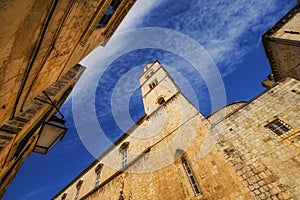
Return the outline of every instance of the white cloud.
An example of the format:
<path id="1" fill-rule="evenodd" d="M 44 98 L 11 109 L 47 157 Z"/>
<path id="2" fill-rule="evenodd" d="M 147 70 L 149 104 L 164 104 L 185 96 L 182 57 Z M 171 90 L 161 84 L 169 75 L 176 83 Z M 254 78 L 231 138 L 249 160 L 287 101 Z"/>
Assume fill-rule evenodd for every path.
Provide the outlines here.
<path id="1" fill-rule="evenodd" d="M 194 39 L 204 46 L 218 66 L 224 76 L 236 69 L 236 64 L 242 61 L 242 58 L 258 45 L 262 34 L 268 28 L 265 26 L 270 26 L 275 23 L 274 13 L 283 13 L 284 12 L 282 8 L 285 4 L 274 0 L 265 1 L 253 0 L 249 0 L 231 1 L 227 0 L 209 1 L 193 1 L 187 2 L 180 0 L 175 2 L 166 0 L 165 1 L 155 0 L 144 1 L 138 0 L 133 7 L 120 26 L 114 36 L 116 36 L 136 27 L 142 26 L 146 19 L 151 26 L 167 27 L 183 33 Z M 109 42 L 106 47 L 99 47 L 81 62 L 88 68 L 81 79 L 79 84 L 82 89 L 89 88 L 98 80 L 99 71 L 103 70 L 108 66 L 102 66 L 106 61 L 117 59 L 113 57 L 119 52 L 134 45 L 135 40 L 125 39 L 121 37 Z M 175 44 L 171 37 L 162 36 L 169 42 L 173 49 L 178 50 L 183 46 L 179 44 L 187 41 L 179 41 Z M 164 60 L 175 65 L 177 61 L 171 61 L 167 58 Z M 192 52 L 193 48 L 185 50 Z M 142 35 L 145 38 L 152 36 Z M 155 44 L 156 40 L 151 42 Z"/>
<path id="2" fill-rule="evenodd" d="M 159 5 L 161 1 L 159 0 L 149 0 L 145 1 L 141 0 L 137 0 L 118 28 L 114 34 L 115 35 L 125 32 L 129 30 L 133 29 L 142 24 L 144 17 L 145 16 L 149 14 L 155 7 Z M 92 52 L 85 58 L 80 63 L 87 67 L 98 66 L 100 61 L 103 59 L 107 59 L 111 56 L 112 56 L 121 48 L 125 45 L 127 45 L 126 41 L 121 41 L 121 40 L 115 43 L 114 44 L 114 48 L 107 48 L 100 46 Z M 85 75 L 86 77 L 88 73 L 93 73 L 91 72 L 86 72 Z M 111 44 L 108 42 L 107 46 Z"/>
<path id="3" fill-rule="evenodd" d="M 181 32 L 195 39 L 208 50 L 209 53 L 225 75 L 234 70 L 233 65 L 241 61 L 242 57 L 251 51 L 254 47 L 258 45 L 262 34 L 267 28 L 275 23 L 274 13 L 284 13 L 282 7 L 284 4 L 275 0 L 265 1 L 254 0 L 226 1 L 207 1 L 201 0 L 188 4 L 193 5 L 177 13 L 168 11 L 169 7 L 164 8 L 160 11 L 171 13 L 168 15 L 161 16 L 166 18 L 160 18 L 156 16 L 150 24 L 159 27 L 167 27 Z M 138 0 L 125 18 L 116 32 L 115 35 L 125 32 L 136 27 L 141 27 L 146 17 L 151 20 L 151 13 L 156 11 L 162 3 L 169 1 L 152 0 L 146 1 Z M 100 69 L 102 60 L 109 59 L 125 46 L 131 45 L 128 41 L 120 40 L 113 44 L 115 48 L 107 48 L 99 47 L 81 62 L 86 66 L 95 68 L 92 70 L 88 69 L 83 76 L 92 76 L 94 70 Z M 110 46 L 110 41 L 107 45 Z M 171 6 L 169 3 L 167 6 Z"/>
<path id="4" fill-rule="evenodd" d="M 143 17 L 153 10 L 157 5 L 158 7 L 161 1 L 162 0 L 137 0 L 136 2 L 121 24 L 118 28 L 116 33 L 129 30 L 130 29 L 134 28 L 143 23 Z"/>
<path id="5" fill-rule="evenodd" d="M 53 189 L 53 186 L 45 186 L 47 187 L 38 188 L 28 193 L 23 195 L 20 199 L 21 200 L 30 200 L 34 198 L 35 197 L 40 196 L 38 197 L 43 198 L 43 196 L 45 193 L 46 195 L 48 191 L 49 193 L 49 190 Z"/>
<path id="6" fill-rule="evenodd" d="M 106 68 L 108 61 L 117 59 L 115 56 L 125 49 L 134 49 L 137 40 L 141 42 L 145 41 L 144 47 L 151 46 L 159 46 L 160 40 L 147 40 L 147 38 L 151 38 L 155 32 L 146 32 L 137 38 L 132 38 L 116 37 L 121 34 L 137 27 L 141 27 L 147 22 L 148 26 L 166 27 L 183 33 L 194 39 L 203 46 L 205 47 L 222 72 L 223 76 L 235 70 L 236 64 L 242 61 L 243 56 L 250 52 L 253 48 L 257 46 L 263 32 L 270 26 L 275 23 L 277 17 L 284 14 L 282 7 L 286 4 L 281 2 L 275 3 L 276 0 L 263 1 L 257 0 L 249 0 L 231 1 L 227 0 L 209 1 L 191 1 L 187 2 L 183 0 L 173 1 L 168 0 L 162 1 L 157 0 L 147 1 L 138 0 L 115 34 L 116 39 L 109 41 L 106 47 L 99 47 L 83 60 L 82 64 L 88 67 L 81 79 L 75 91 L 76 98 L 80 98 L 80 100 L 85 107 L 95 107 L 95 102 L 89 98 L 94 96 L 97 86 L 98 80 Z M 193 54 L 194 48 L 181 49 L 186 40 L 179 40 L 175 42 L 171 36 L 160 32 L 159 38 L 163 38 L 168 47 L 172 47 L 174 51 L 183 52 L 186 54 Z M 176 60 L 166 59 L 170 64 L 179 65 Z M 110 82 L 115 83 L 115 74 L 112 73 Z M 198 80 L 192 76 L 189 76 L 194 81 Z M 122 73 L 119 71 L 114 71 L 114 73 Z M 189 68 L 185 73 L 189 74 Z M 199 97 L 207 99 L 203 95 Z M 87 120 L 91 116 L 90 112 Z M 202 69 L 205 71 L 205 65 Z M 106 99 L 111 97 L 107 95 Z M 127 84 L 131 84 L 130 80 Z M 132 59 L 133 64 L 135 59 Z"/>
<path id="7" fill-rule="evenodd" d="M 179 14 L 177 24 L 188 23 L 182 31 L 194 38 L 206 48 L 217 64 L 220 63 L 219 68 L 224 68 L 224 76 L 234 70 L 231 67 L 240 62 L 242 57 L 251 51 L 256 45 L 261 44 L 256 41 L 260 41 L 261 35 L 279 19 L 274 19 L 274 13 L 278 13 L 275 15 L 283 15 L 285 11 L 282 8 L 284 4 L 275 0 L 263 1 L 254 0 L 224 1 L 198 1 L 191 11 Z M 193 27 L 197 27 L 197 26 L 202 28 L 195 31 Z M 248 39 L 249 43 L 245 44 L 243 42 L 247 41 Z M 227 66 L 231 63 L 230 67 Z M 176 29 L 180 29 L 177 26 Z"/>

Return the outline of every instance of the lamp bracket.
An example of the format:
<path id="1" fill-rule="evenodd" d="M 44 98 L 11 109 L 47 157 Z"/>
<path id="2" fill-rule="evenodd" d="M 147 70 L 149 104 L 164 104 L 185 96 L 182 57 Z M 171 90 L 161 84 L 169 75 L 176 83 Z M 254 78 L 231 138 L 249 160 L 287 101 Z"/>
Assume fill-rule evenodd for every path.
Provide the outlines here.
<path id="1" fill-rule="evenodd" d="M 64 115 L 61 113 L 59 109 L 51 99 L 50 96 L 45 92 L 47 91 L 42 91 L 42 92 L 47 98 L 50 102 L 50 103 L 47 101 L 43 99 L 37 97 L 33 98 L 42 102 L 53 106 L 61 116 L 62 119 L 64 119 Z"/>

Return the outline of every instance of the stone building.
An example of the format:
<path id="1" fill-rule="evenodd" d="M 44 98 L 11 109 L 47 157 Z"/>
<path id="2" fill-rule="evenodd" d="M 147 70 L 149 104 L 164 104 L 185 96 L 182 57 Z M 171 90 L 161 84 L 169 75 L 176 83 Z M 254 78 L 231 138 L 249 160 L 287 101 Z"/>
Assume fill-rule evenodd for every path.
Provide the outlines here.
<path id="1" fill-rule="evenodd" d="M 296 199 L 300 197 L 300 92 L 299 67 L 296 67 L 300 60 L 295 44 L 299 43 L 299 35 L 294 32 L 300 32 L 300 25 L 299 4 L 294 9 L 269 31 L 263 36 L 267 56 L 270 60 L 275 79 L 266 80 L 264 84 L 268 89 L 249 102 L 241 102 L 230 104 L 206 117 L 201 114 L 185 97 L 159 62 L 150 63 L 146 65 L 140 79 L 145 114 L 105 152 L 51 199 L 56 200 L 64 200 L 83 199 L 87 200 L 104 199 L 239 199 Z M 203 155 L 205 141 L 211 141 Z M 293 33 L 284 32 L 285 30 L 292 31 Z"/>
<path id="2" fill-rule="evenodd" d="M 296 79 L 300 79 L 300 62 L 299 64 L 300 56 L 300 24 L 299 20 L 300 16 L 300 8 L 299 4 L 288 13 L 277 23 L 268 31 L 263 35 L 263 42 L 267 56 L 268 57 L 274 78 L 277 81 L 287 77 L 291 77 Z"/>
<path id="3" fill-rule="evenodd" d="M 1 28 L 0 35 L 0 44 L 1 48 L 0 59 L 0 182 L 0 197 L 4 194 L 6 186 L 10 183 L 23 161 L 33 150 L 45 152 L 49 149 L 39 149 L 36 145 L 40 134 L 40 130 L 43 125 L 54 119 L 54 115 L 70 93 L 74 85 L 84 70 L 83 66 L 76 64 L 98 45 L 105 45 L 136 0 L 65 0 L 61 1 L 55 0 L 46 1 L 30 0 L 24 1 L 16 0 L 14 1 L 0 1 L 0 24 Z"/>

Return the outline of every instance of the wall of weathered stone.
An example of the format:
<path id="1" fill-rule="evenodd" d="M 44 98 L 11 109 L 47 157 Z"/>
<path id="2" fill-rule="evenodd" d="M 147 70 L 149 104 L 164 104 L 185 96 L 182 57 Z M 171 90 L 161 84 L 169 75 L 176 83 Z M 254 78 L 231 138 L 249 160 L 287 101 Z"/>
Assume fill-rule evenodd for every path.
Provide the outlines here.
<path id="1" fill-rule="evenodd" d="M 188 102 L 180 93 L 178 95 L 158 109 L 152 114 L 144 119 L 132 132 L 128 132 L 129 135 L 123 141 L 116 145 L 114 149 L 103 158 L 99 160 L 99 162 L 105 164 L 101 172 L 101 183 L 110 177 L 115 173 L 122 168 L 121 163 L 121 156 L 119 149 L 124 142 L 129 142 L 128 153 L 128 162 L 130 162 L 141 154 L 144 150 L 160 141 L 169 134 L 173 134 L 167 138 L 175 139 L 173 150 L 175 152 L 175 147 L 184 149 L 178 145 L 182 142 L 181 140 L 187 137 L 178 136 L 177 132 L 179 128 L 184 122 L 196 117 L 198 119 L 203 117 L 199 117 L 199 112 L 191 105 Z M 61 194 L 68 193 L 69 198 L 72 199 L 76 190 L 75 184 L 80 180 L 84 180 L 80 196 L 82 196 L 93 189 L 95 185 L 95 179 L 96 175 L 93 170 L 89 170 L 88 172 L 74 180 L 72 185 L 68 186 Z M 153 162 L 149 162 L 147 169 L 136 167 L 135 172 L 147 170 L 151 171 L 155 168 L 159 168 L 162 163 L 160 160 L 159 163 Z M 165 162 L 169 161 L 172 163 L 175 154 L 167 155 L 164 154 L 169 151 L 164 151 L 165 146 L 161 146 L 162 149 L 158 149 L 155 151 L 161 151 L 161 156 L 165 156 Z M 191 128 L 195 131 L 185 133 L 191 135 L 196 135 L 195 130 L 197 129 Z M 151 160 L 158 161 L 156 157 L 151 155 Z M 94 175 L 94 178 L 86 178 Z M 185 109 L 181 109 L 183 105 Z M 54 199 L 59 199 L 59 197 Z"/>
<path id="2" fill-rule="evenodd" d="M 268 31 L 264 34 L 263 39 L 265 50 L 271 66 L 273 75 L 277 81 L 287 77 L 291 77 L 299 80 L 300 78 L 300 31 L 300 4 L 298 4 L 285 16 L 275 25 Z"/>
<path id="3" fill-rule="evenodd" d="M 114 199 L 119 197 L 122 190 L 125 199 L 219 199 L 231 197 L 232 198 L 246 198 L 251 199 L 250 193 L 242 182 L 242 180 L 226 161 L 224 154 L 217 147 L 213 148 L 212 153 L 205 157 L 200 157 L 200 148 L 207 133 L 209 122 L 198 113 L 182 124 L 179 128 L 174 131 L 168 132 L 171 133 L 167 137 L 162 137 L 157 140 L 146 139 L 151 148 L 149 152 L 142 155 L 140 159 L 123 173 L 118 175 L 106 184 L 92 192 L 82 199 L 96 199 L 100 197 L 106 199 Z M 185 151 L 185 157 L 189 163 L 202 194 L 197 196 L 194 193 L 188 178 L 179 157 L 176 160 L 176 150 L 178 149 Z M 174 110 L 175 120 L 178 114 L 176 102 L 171 102 L 167 109 Z M 130 142 L 130 145 L 144 142 L 130 136 L 124 140 Z M 154 119 L 148 119 L 156 122 L 160 121 L 161 115 L 157 114 Z M 113 159 L 121 157 L 112 152 L 112 156 L 108 156 L 107 159 Z M 167 133 L 168 127 L 159 133 L 163 136 Z M 184 108 L 192 107 L 186 100 Z M 188 109 L 185 111 L 190 114 L 191 110 Z M 132 135 L 140 135 L 137 131 Z M 149 126 L 154 130 L 156 128 Z M 136 148 L 135 144 L 132 148 Z M 117 160 L 120 164 L 120 159 Z"/>
<path id="4" fill-rule="evenodd" d="M 300 80 L 300 63 L 299 65 L 300 60 L 300 42 L 298 42 L 299 44 L 290 44 L 274 40 L 269 42 L 269 47 L 274 61 L 273 62 L 273 72 L 278 81 L 279 80 L 288 77 L 292 77 L 297 79 Z"/>
<path id="5" fill-rule="evenodd" d="M 54 96 L 50 95 L 55 101 L 59 102 L 58 108 L 64 102 L 57 99 L 66 88 L 61 88 L 59 84 L 75 85 L 72 81 L 77 80 L 72 74 L 80 75 L 83 70 L 76 70 L 76 64 L 96 47 L 100 45 L 105 45 L 133 5 L 136 0 L 123 1 L 115 12 L 106 26 L 101 28 L 96 28 L 100 20 L 113 0 L 90 0 L 86 1 L 78 0 L 69 0 L 59 1 L 57 0 L 45 1 L 30 0 L 26 1 L 14 0 L 16 1 L 0 1 L 0 25 L 2 28 L 0 31 L 0 43 L 1 47 L 0 60 L 0 163 L 1 166 L 0 173 L 1 182 L 0 197 L 4 194 L 6 184 L 10 182 L 16 171 L 21 165 L 25 157 L 29 155 L 37 139 L 34 135 L 27 141 L 26 152 L 22 148 L 22 155 L 17 159 L 11 159 L 19 145 L 32 129 L 41 124 L 41 118 L 48 121 L 48 118 L 42 118 L 55 112 L 47 113 L 50 107 L 34 100 L 43 91 L 56 90 L 51 93 L 56 95 Z M 59 91 L 54 88 L 60 88 Z"/>
<path id="6" fill-rule="evenodd" d="M 17 114 L 15 118 L 8 121 L 0 127 L 0 149 L 1 147 L 0 156 L 0 164 L 1 168 L 0 175 L 0 195 L 3 195 L 5 191 L 6 185 L 10 183 L 14 177 L 17 171 L 22 164 L 24 160 L 31 152 L 34 147 L 38 137 L 39 129 L 44 121 L 47 121 L 53 114 L 57 112 L 53 107 L 45 102 L 49 102 L 45 95 L 41 93 L 37 98 L 44 100 L 43 102 L 37 99 L 33 100 L 30 105 L 22 112 Z M 84 67 L 77 65 L 71 69 L 58 80 L 46 89 L 45 91 L 54 102 L 59 106 L 63 103 L 79 78 L 84 71 Z"/>
<path id="7" fill-rule="evenodd" d="M 54 199 L 60 199 L 63 193 L 67 193 L 67 199 L 73 199 L 76 191 L 76 183 L 80 180 L 84 180 L 80 197 L 84 199 L 118 199 L 121 191 L 125 199 L 282 199 L 297 198 L 299 194 L 300 173 L 299 168 L 299 144 L 300 140 L 299 131 L 300 123 L 299 119 L 300 109 L 300 82 L 293 79 L 286 79 L 247 104 L 243 103 L 232 107 L 225 120 L 219 121 L 212 126 L 200 113 L 195 112 L 195 108 L 181 95 L 176 96 L 173 101 L 168 102 L 153 114 L 147 117 L 109 153 L 98 162 L 104 164 L 100 185 L 96 189 L 94 185 L 96 175 L 93 169 L 86 171 L 57 195 Z M 202 194 L 195 196 L 180 159 L 176 159 L 176 149 L 182 149 L 186 158 L 189 163 Z M 282 137 L 278 137 L 265 128 L 266 124 L 272 121 L 277 116 L 293 127 L 293 131 Z M 129 167 L 121 169 L 121 156 L 119 149 L 123 142 L 129 142 L 128 155 Z M 203 144 L 212 145 L 210 153 L 206 155 L 201 152 Z M 179 104 L 185 108 L 182 113 L 179 109 Z M 211 142 L 206 143 L 208 139 L 208 134 L 211 134 Z M 212 138 L 217 140 L 215 146 Z M 169 118 L 164 117 L 167 112 Z M 179 123 L 183 124 L 178 128 Z"/>
<path id="8" fill-rule="evenodd" d="M 227 161 L 243 179 L 245 184 L 251 192 L 251 195 L 261 199 L 285 199 L 296 198 L 300 196 L 300 173 L 299 169 L 300 165 L 299 133 L 300 121 L 300 82 L 296 80 L 288 78 L 256 98 L 247 105 L 231 115 L 222 123 L 216 125 L 213 129 L 220 129 L 220 140 L 218 144 L 225 154 Z M 277 118 L 281 119 L 294 129 L 287 134 L 280 137 L 268 130 L 265 125 Z"/>
<path id="9" fill-rule="evenodd" d="M 272 35 L 272 37 L 284 39 L 293 40 L 299 41 L 300 39 L 300 33 L 299 35 L 300 29 L 300 13 L 298 12 L 289 20 L 278 30 Z"/>
<path id="10" fill-rule="evenodd" d="M 118 198 L 122 189 L 126 198 L 137 199 L 216 199 L 221 199 L 221 197 L 251 197 L 245 185 L 241 184 L 242 180 L 226 161 L 224 154 L 217 147 L 213 148 L 213 152 L 204 158 L 200 157 L 201 146 L 206 136 L 209 125 L 209 122 L 179 93 L 153 113 L 145 118 L 135 129 L 110 152 L 104 158 L 100 158 L 99 162 L 104 164 L 101 175 L 101 184 L 98 188 L 94 188 L 96 175 L 93 169 L 95 166 L 85 172 L 74 180 L 53 199 L 60 199 L 63 194 L 67 194 L 66 199 L 74 199 L 76 192 L 76 185 L 79 180 L 83 180 L 83 184 L 80 193 L 80 197 L 87 196 L 83 199 L 97 199 L 100 197 L 106 199 L 111 199 Z M 201 191 L 203 195 L 195 196 L 187 175 L 179 158 L 176 159 L 176 153 L 178 149 L 185 151 L 185 155 L 192 169 Z M 129 142 L 128 153 L 128 162 L 135 162 L 135 158 L 140 158 L 123 173 L 121 167 L 121 156 L 119 149 L 124 142 Z M 85 195 L 88 187 L 91 192 Z M 145 151 L 149 148 L 149 152 Z"/>
<path id="11" fill-rule="evenodd" d="M 212 124 L 215 124 L 223 120 L 228 116 L 247 104 L 247 102 L 243 101 L 241 102 L 236 102 L 228 105 L 216 111 L 208 116 L 207 117 L 208 121 Z"/>
<path id="12" fill-rule="evenodd" d="M 12 110 L 25 72 L 26 66 L 30 63 L 30 58 L 33 54 L 33 50 L 35 49 L 36 41 L 42 28 L 42 25 L 48 13 L 47 7 L 51 7 L 51 1 L 47 2 L 28 1 L 20 3 L 21 2 L 6 1 L 5 3 L 1 3 L 1 17 L 0 23 L 1 27 L 5 27 L 0 32 L 1 35 L 0 40 L 1 49 L 0 58 L 0 70 L 1 74 L 0 83 L 0 99 L 1 103 L 0 116 L 0 124 L 11 117 Z M 41 13 L 36 12 L 39 9 Z"/>
<path id="13" fill-rule="evenodd" d="M 123 1 L 111 19 L 106 27 L 100 28 L 96 27 L 112 0 L 95 0 L 91 1 L 71 0 L 59 1 L 55 0 L 43 2 L 32 0 L 30 1 L 8 1 L 1 3 L 0 25 L 5 28 L 0 33 L 0 44 L 2 48 L 0 55 L 0 125 L 10 118 L 29 104 L 33 98 L 37 96 L 41 91 L 48 87 L 74 66 L 92 50 L 99 45 L 104 45 L 114 32 L 135 2 L 135 0 Z"/>

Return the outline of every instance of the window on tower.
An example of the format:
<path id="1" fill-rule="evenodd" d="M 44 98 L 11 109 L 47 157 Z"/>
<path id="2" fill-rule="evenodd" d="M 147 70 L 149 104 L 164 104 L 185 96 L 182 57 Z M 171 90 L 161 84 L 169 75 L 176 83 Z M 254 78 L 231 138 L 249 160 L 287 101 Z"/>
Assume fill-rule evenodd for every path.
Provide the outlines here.
<path id="1" fill-rule="evenodd" d="M 151 90 L 158 85 L 158 82 L 156 78 L 154 81 L 153 81 L 149 84 L 150 90 Z"/>
<path id="2" fill-rule="evenodd" d="M 157 102 L 160 106 L 161 105 L 166 102 L 165 101 L 164 97 L 160 97 L 161 98 L 158 98 Z"/>
<path id="3" fill-rule="evenodd" d="M 154 72 L 155 71 L 151 70 L 148 72 L 147 73 L 145 76 L 148 80 L 154 73 Z"/>

